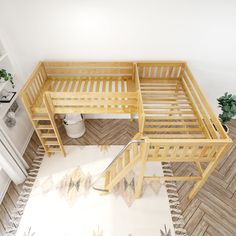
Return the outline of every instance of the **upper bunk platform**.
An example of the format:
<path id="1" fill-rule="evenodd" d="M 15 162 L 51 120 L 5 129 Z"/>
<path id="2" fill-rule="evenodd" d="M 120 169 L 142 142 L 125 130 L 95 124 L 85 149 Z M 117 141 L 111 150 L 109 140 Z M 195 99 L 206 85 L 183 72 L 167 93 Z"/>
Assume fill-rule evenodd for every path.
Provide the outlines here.
<path id="1" fill-rule="evenodd" d="M 75 112 L 87 114 L 96 113 L 109 113 L 113 114 L 128 113 L 137 113 L 137 96 L 132 79 L 133 67 L 133 63 L 125 62 L 44 62 L 39 64 L 37 71 L 35 82 L 30 85 L 26 93 L 30 100 L 31 111 L 36 114 L 47 112 L 44 104 L 43 97 L 45 93 L 49 92 L 55 109 L 55 113 L 70 113 Z"/>
<path id="2" fill-rule="evenodd" d="M 139 128 L 139 132 L 150 139 L 215 139 L 228 138 L 214 113 L 207 102 L 204 96 L 185 62 L 178 62 L 173 62 L 40 62 L 21 92 L 21 96 L 25 106 L 33 122 L 40 122 L 40 117 L 45 117 L 49 111 L 53 114 L 78 113 L 89 114 L 93 113 L 100 114 L 138 114 Z"/>

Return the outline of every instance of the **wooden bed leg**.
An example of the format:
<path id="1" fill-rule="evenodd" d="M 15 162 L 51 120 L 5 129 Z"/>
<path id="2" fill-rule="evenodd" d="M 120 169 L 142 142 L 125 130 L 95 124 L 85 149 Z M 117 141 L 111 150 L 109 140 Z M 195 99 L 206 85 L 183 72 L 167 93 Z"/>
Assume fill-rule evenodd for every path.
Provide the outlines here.
<path id="1" fill-rule="evenodd" d="M 139 175 L 137 184 L 135 190 L 135 197 L 137 198 L 141 197 L 143 182 L 144 178 L 145 168 L 147 160 L 149 147 L 150 144 L 148 143 L 145 143 L 141 144 L 141 158 L 140 169 L 140 173 Z"/>
<path id="2" fill-rule="evenodd" d="M 228 144 L 223 147 L 222 148 L 218 155 L 214 160 L 210 162 L 208 166 L 204 171 L 202 175 L 202 179 L 200 180 L 196 183 L 191 191 L 188 196 L 189 200 L 191 200 L 193 199 L 204 184 L 208 178 L 214 170 L 219 162 L 225 155 L 228 151 L 232 144 Z"/>

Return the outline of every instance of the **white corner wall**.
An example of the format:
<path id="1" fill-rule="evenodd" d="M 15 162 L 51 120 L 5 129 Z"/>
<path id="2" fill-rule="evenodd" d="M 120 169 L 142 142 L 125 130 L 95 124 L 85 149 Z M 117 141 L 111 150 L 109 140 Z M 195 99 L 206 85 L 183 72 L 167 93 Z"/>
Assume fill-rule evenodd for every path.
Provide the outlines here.
<path id="1" fill-rule="evenodd" d="M 1 13 L 0 18 L 0 36 L 8 48 L 11 54 L 21 71 L 23 80 L 25 80 L 37 62 L 44 59 L 57 60 L 172 60 L 176 59 L 186 60 L 215 110 L 217 111 L 216 97 L 221 96 L 226 90 L 236 94 L 236 0 L 230 0 L 139 0 L 40 0 L 36 1 L 28 0 L 0 0 Z"/>

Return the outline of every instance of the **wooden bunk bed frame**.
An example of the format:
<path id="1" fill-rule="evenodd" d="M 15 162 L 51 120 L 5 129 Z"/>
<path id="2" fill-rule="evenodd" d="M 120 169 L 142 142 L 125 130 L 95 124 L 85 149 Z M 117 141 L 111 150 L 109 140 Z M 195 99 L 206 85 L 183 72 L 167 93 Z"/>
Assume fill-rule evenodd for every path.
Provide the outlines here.
<path id="1" fill-rule="evenodd" d="M 140 166 L 140 173 L 136 188 L 136 197 L 140 197 L 143 180 L 156 181 L 197 181 L 189 195 L 190 200 L 194 197 L 222 158 L 225 156 L 232 144 L 232 140 L 228 137 L 195 80 L 186 63 L 181 61 L 167 62 L 49 62 L 45 61 L 38 64 L 20 94 L 22 101 L 45 151 L 49 156 L 55 152 L 61 152 L 66 155 L 55 120 L 55 114 L 78 113 L 89 114 L 93 113 L 100 114 L 123 114 L 138 115 L 139 131 L 133 139 L 137 142 L 132 142 L 122 154 L 116 158 L 103 174 L 104 180 L 104 189 L 110 191 L 138 162 Z M 175 176 L 171 177 L 145 176 L 145 166 L 147 162 L 157 162 L 193 162 L 200 175 L 194 176 Z M 207 167 L 203 168 L 202 162 L 207 163 Z"/>

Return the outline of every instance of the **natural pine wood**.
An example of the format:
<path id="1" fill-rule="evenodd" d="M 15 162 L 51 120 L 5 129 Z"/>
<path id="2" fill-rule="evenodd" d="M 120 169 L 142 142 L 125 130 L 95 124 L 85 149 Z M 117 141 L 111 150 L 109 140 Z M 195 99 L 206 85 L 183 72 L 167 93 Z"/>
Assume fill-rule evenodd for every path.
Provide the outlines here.
<path id="1" fill-rule="evenodd" d="M 200 174 L 195 179 L 197 181 L 189 195 L 190 200 L 194 197 L 221 160 L 231 147 L 232 141 L 225 132 L 216 116 L 207 102 L 205 97 L 200 89 L 186 63 L 182 62 L 58 62 L 42 62 L 37 67 L 20 93 L 26 109 L 45 151 L 49 155 L 60 151 L 66 156 L 59 132 L 55 122 L 54 116 L 58 114 L 77 113 L 87 114 L 91 113 L 100 114 L 106 113 L 115 114 L 130 114 L 132 120 L 134 114 L 138 114 L 139 126 L 139 131 L 146 144 L 148 154 L 152 154 L 152 158 L 146 158 L 145 161 L 195 162 Z M 116 176 L 118 180 L 131 169 L 123 167 Z M 34 116 L 48 116 L 48 125 L 40 124 L 41 120 Z M 190 181 L 194 178 L 183 176 L 175 176 L 171 178 L 177 181 L 185 179 Z M 141 145 L 139 161 L 143 160 L 144 153 Z M 203 170 L 200 162 L 208 162 L 207 167 Z M 182 124 L 193 120 L 193 124 Z M 141 173 L 141 179 L 148 177 Z M 153 147 L 158 149 L 153 155 Z M 200 143 L 195 143 L 193 139 L 197 139 Z M 111 191 L 112 180 L 109 184 Z M 116 162 L 113 167 L 116 169 Z M 164 125 L 167 120 L 168 125 Z"/>

